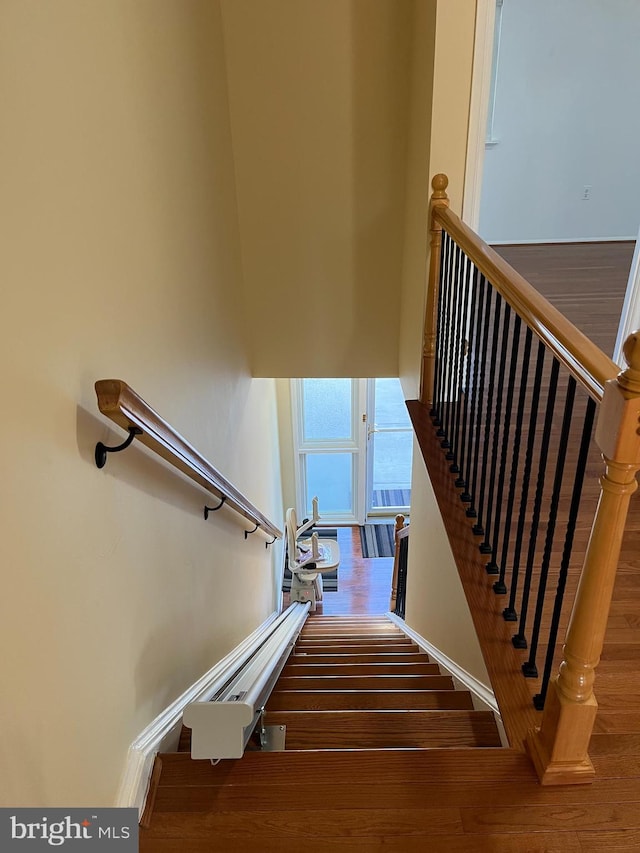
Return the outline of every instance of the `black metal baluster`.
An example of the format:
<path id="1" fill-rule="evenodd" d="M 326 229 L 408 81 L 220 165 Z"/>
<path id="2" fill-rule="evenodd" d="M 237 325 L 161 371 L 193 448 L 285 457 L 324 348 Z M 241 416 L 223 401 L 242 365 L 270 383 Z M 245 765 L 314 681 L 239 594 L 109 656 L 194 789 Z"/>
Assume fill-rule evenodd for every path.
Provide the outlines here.
<path id="1" fill-rule="evenodd" d="M 475 282 L 477 272 L 470 261 L 467 273 L 467 294 L 466 299 L 468 304 L 470 296 L 470 305 L 467 314 L 467 320 L 464 343 L 464 357 L 466 357 L 466 364 L 464 368 L 465 376 L 462 386 L 464 390 L 464 400 L 462 409 L 461 421 L 458 425 L 460 451 L 459 456 L 459 476 L 455 482 L 455 487 L 464 489 L 466 485 L 464 475 L 466 456 L 467 425 L 470 393 L 469 393 L 471 374 L 473 328 L 476 317 L 476 301 L 477 289 Z"/>
<path id="2" fill-rule="evenodd" d="M 503 505 L 503 500 L 507 463 L 507 455 L 511 430 L 511 421 L 517 364 L 520 343 L 521 323 L 520 317 L 516 314 L 514 320 L 511 336 L 512 343 L 503 426 L 500 465 L 496 495 L 495 507 L 495 520 L 491 550 L 492 556 L 486 567 L 487 574 L 499 574 L 499 568 L 496 558 L 498 553 Z M 508 540 L 509 529 L 504 532 L 504 537 Z M 507 357 L 503 353 L 503 358 Z"/>
<path id="3" fill-rule="evenodd" d="M 440 288 L 440 315 L 438 341 L 439 380 L 438 384 L 437 409 L 435 421 L 435 426 L 442 427 L 443 412 L 442 407 L 444 395 L 443 388 L 445 381 L 447 365 L 446 352 L 446 333 L 449 278 L 449 262 L 451 239 L 447 233 L 443 231 L 443 255 Z"/>
<path id="4" fill-rule="evenodd" d="M 473 453 L 476 433 L 479 429 L 478 420 L 478 415 L 480 403 L 480 382 L 482 347 L 484 324 L 485 305 L 487 293 L 485 277 L 477 270 L 475 285 L 478 293 L 478 309 L 476 315 L 475 339 L 473 350 L 473 388 L 471 392 L 471 409 L 469 415 L 469 433 L 466 478 L 467 488 L 460 496 L 460 500 L 470 504 L 473 500 L 471 476 L 473 469 Z M 467 516 L 474 518 L 475 510 L 469 506 L 466 511 Z"/>
<path id="5" fill-rule="evenodd" d="M 449 370 L 446 392 L 445 425 L 445 438 L 440 445 L 447 450 L 445 458 L 450 461 L 454 459 L 452 430 L 456 377 L 455 372 L 457 341 L 457 323 L 458 307 L 460 300 L 460 290 L 459 286 L 462 251 L 456 243 L 455 248 L 452 278 L 451 299 L 449 309 L 450 318 L 449 331 L 449 342 L 447 355 Z"/>
<path id="6" fill-rule="evenodd" d="M 552 616 L 546 657 L 541 686 L 541 692 L 534 697 L 534 705 L 539 710 L 543 710 L 552 669 L 563 602 L 581 498 L 591 437 L 595 418 L 596 406 L 595 402 L 589 397 L 587 404 L 573 487 L 562 558 Z"/>
<path id="7" fill-rule="evenodd" d="M 512 639 L 513 646 L 520 649 L 528 648 L 525 633 L 528 612 L 528 608 L 538 532 L 546 474 L 546 469 L 551 432 L 553 421 L 558 379 L 559 365 L 558 359 L 553 358 L 552 367 L 545 412 L 545 417 L 538 464 L 536 489 L 534 501 L 534 507 L 529 538 L 529 542 L 522 597 L 519 629 Z"/>
<path id="8" fill-rule="evenodd" d="M 567 385 L 567 391 L 553 486 L 548 518 L 548 523 L 539 584 L 528 660 L 522 666 L 523 675 L 536 678 L 538 674 L 536 663 L 536 657 L 549 570 L 555 533 L 560 495 L 562 487 L 566 457 L 572 419 L 576 385 L 575 380 L 570 375 Z"/>
<path id="9" fill-rule="evenodd" d="M 398 568 L 397 587 L 395 613 L 404 619 L 405 615 L 407 580 L 408 558 L 408 535 L 398 541 Z"/>
<path id="10" fill-rule="evenodd" d="M 525 342 L 520 379 L 520 385 L 514 437 L 507 508 L 505 520 L 505 530 L 500 565 L 500 572 L 498 580 L 493 584 L 493 589 L 496 594 L 506 594 L 507 590 L 505 579 L 507 567 L 507 561 L 516 491 L 521 442 L 522 430 L 527 392 L 527 382 L 528 378 L 533 335 L 531 329 L 526 327 Z"/>
<path id="11" fill-rule="evenodd" d="M 469 340 L 467 371 L 467 383 L 464 395 L 469 398 L 469 402 L 465 404 L 465 445 L 466 451 L 464 481 L 461 485 L 463 491 L 460 496 L 462 502 L 469 503 L 473 500 L 470 491 L 470 479 L 473 443 L 475 423 L 474 412 L 476 405 L 479 361 L 478 359 L 482 309 L 482 300 L 483 292 L 481 287 L 479 270 L 474 268 L 472 287 L 473 291 L 472 328 Z"/>
<path id="12" fill-rule="evenodd" d="M 450 237 L 443 230 L 440 249 L 440 262 L 437 301 L 437 310 L 435 350 L 434 383 L 432 406 L 430 414 L 434 420 L 434 424 L 439 426 L 439 397 L 441 381 L 441 374 L 443 361 L 442 354 L 443 312 L 443 295 L 445 276 L 445 266 L 446 248 Z"/>
<path id="13" fill-rule="evenodd" d="M 485 420 L 484 434 L 477 522 L 473 529 L 475 535 L 484 536 L 488 529 L 486 523 L 483 526 L 483 519 L 485 515 L 485 502 L 487 478 L 487 471 L 489 467 L 489 449 L 492 432 L 497 433 L 498 426 L 493 417 L 493 408 L 495 385 L 500 322 L 503 303 L 502 297 L 497 292 L 493 320 L 492 341 Z M 491 553 L 491 549 L 486 539 L 479 546 L 481 553 L 486 554 Z M 490 469 L 490 479 L 493 484 L 493 462 Z"/>
<path id="14" fill-rule="evenodd" d="M 531 408 L 522 484 L 520 505 L 514 553 L 509 604 L 503 611 L 503 618 L 507 621 L 517 621 L 517 613 L 515 609 L 515 604 L 519 578 L 520 560 L 527 509 L 527 503 L 533 458 L 533 453 L 535 438 L 535 431 L 537 420 L 537 403 L 539 398 L 545 354 L 545 349 L 543 343 L 539 342 L 533 391 L 531 401 Z"/>
<path id="15" fill-rule="evenodd" d="M 443 364 L 439 414 L 440 426 L 436 434 L 441 438 L 441 444 L 442 448 L 448 448 L 448 444 L 446 432 L 447 398 L 447 391 L 449 382 L 450 364 L 450 352 L 451 308 L 452 295 L 453 263 L 455 244 L 450 239 L 448 249 L 446 286 L 443 304 L 443 327 L 442 358 Z"/>
<path id="16" fill-rule="evenodd" d="M 438 366 L 437 381 L 437 395 L 434 395 L 435 405 L 435 414 L 434 423 L 438 428 L 437 435 L 443 435 L 442 425 L 443 411 L 443 388 L 445 381 L 447 365 L 446 352 L 446 333 L 449 278 L 449 264 L 451 239 L 447 233 L 443 231 L 441 271 L 439 293 L 439 315 L 437 341 L 437 362 Z"/>
<path id="17" fill-rule="evenodd" d="M 455 377 L 455 403 L 453 413 L 451 429 L 452 441 L 452 463 L 449 469 L 451 473 L 460 474 L 459 462 L 460 446 L 460 421 L 462 405 L 462 377 L 464 350 L 464 320 L 467 310 L 467 287 L 469 267 L 467 256 L 462 252 L 460 275 L 458 284 L 459 294 L 456 330 L 454 371 Z"/>
<path id="18" fill-rule="evenodd" d="M 480 443 L 483 425 L 482 420 L 482 392 L 485 387 L 486 366 L 489 330 L 492 303 L 493 299 L 493 289 L 482 274 L 480 280 L 484 292 L 482 321 L 479 329 L 482 339 L 478 368 L 478 382 L 475 391 L 476 402 L 475 413 L 475 439 L 473 447 L 473 470 L 469 481 L 469 491 L 472 498 L 472 503 L 466 511 L 467 518 L 475 518 L 478 514 L 473 504 L 478 484 L 478 474 L 480 450 Z"/>

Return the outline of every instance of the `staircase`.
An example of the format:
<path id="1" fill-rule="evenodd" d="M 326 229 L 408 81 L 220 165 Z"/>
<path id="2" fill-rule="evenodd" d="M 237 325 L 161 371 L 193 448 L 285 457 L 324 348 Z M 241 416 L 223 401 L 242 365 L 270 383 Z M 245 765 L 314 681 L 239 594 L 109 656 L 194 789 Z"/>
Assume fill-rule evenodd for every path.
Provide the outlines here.
<path id="1" fill-rule="evenodd" d="M 307 620 L 294 650 L 277 683 L 266 708 L 265 722 L 267 726 L 286 726 L 286 749 L 369 749 L 463 747 L 493 747 L 501 745 L 493 713 L 474 710 L 470 694 L 466 691 L 455 691 L 451 676 L 443 676 L 436 664 L 384 616 L 364 617 L 312 616 Z"/>
<path id="2" fill-rule="evenodd" d="M 474 710 L 470 693 L 459 690 L 395 624 L 383 616 L 313 616 L 308 619 L 266 706 L 265 726 L 286 726 L 285 752 L 247 751 L 242 759 L 222 761 L 213 767 L 209 761 L 194 761 L 189 754 L 190 730 L 184 728 L 178 753 L 160 755 L 141 831 L 141 851 L 301 851 L 324 850 L 331 837 L 333 849 L 375 849 L 385 836 L 385 850 L 413 850 L 406 835 L 419 834 L 422 845 L 431 831 L 439 836 L 450 831 L 448 809 L 430 807 L 430 799 L 450 788 L 494 780 L 532 779 L 532 771 L 525 756 L 500 748 L 500 736 L 492 713 Z M 402 837 L 388 847 L 386 836 L 398 833 Z M 374 848 L 363 842 L 377 838 Z"/>

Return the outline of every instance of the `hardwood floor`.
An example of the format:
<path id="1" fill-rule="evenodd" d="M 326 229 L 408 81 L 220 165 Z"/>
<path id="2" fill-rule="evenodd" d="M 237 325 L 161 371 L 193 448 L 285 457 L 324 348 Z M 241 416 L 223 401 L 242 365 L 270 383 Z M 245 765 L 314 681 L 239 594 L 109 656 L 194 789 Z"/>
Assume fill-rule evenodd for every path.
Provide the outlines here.
<path id="1" fill-rule="evenodd" d="M 379 614 L 389 612 L 393 558 L 382 557 L 365 559 L 362 555 L 359 527 L 338 527 L 338 542 L 340 549 L 341 560 L 338 572 L 338 590 L 334 592 L 325 592 L 323 600 L 317 607 L 317 613 L 325 615 L 368 614 Z M 285 594 L 285 605 L 288 605 L 288 594 Z"/>
<path id="2" fill-rule="evenodd" d="M 608 355 L 612 354 L 614 346 L 635 244 L 627 241 L 615 242 L 494 246 L 497 252 Z"/>

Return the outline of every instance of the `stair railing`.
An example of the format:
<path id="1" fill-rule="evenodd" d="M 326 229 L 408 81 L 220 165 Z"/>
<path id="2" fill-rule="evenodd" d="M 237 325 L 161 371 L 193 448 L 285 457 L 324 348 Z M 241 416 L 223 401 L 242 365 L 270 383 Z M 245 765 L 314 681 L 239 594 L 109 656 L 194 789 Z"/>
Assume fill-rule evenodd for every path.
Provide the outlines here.
<path id="1" fill-rule="evenodd" d="M 589 782 L 595 774 L 587 751 L 597 708 L 593 690 L 595 670 L 601 654 L 629 502 L 640 466 L 640 332 L 630 336 L 623 348 L 628 367 L 623 372 L 449 209 L 444 174 L 432 180 L 430 271 L 427 297 L 420 403 L 429 410 L 475 535 L 489 575 L 495 575 L 494 593 L 509 597 L 502 618 L 518 624 L 512 645 L 530 652 L 522 668 L 525 677 L 539 677 L 536 657 L 539 647 L 547 645 L 540 691 L 533 702 L 544 711 L 540 727 L 528 734 L 525 743 L 544 785 Z M 589 453 L 593 424 L 599 406 L 595 440 L 605 462 L 595 514 L 578 579 L 570 573 L 585 481 L 592 464 Z M 577 585 L 557 677 L 551 679 L 558 633 L 567 608 L 563 595 L 568 579 Z M 555 578 L 557 591 L 552 595 L 550 585 Z"/>
<path id="2" fill-rule="evenodd" d="M 395 518 L 394 533 L 394 561 L 392 575 L 392 586 L 390 604 L 390 611 L 404 619 L 405 615 L 408 560 L 408 547 L 409 525 L 404 526 L 405 516 L 399 513 Z"/>
<path id="3" fill-rule="evenodd" d="M 273 539 L 265 542 L 266 546 L 284 535 L 277 526 L 265 516 L 198 451 L 157 413 L 123 380 L 106 379 L 95 382 L 98 406 L 101 412 L 129 433 L 128 439 L 116 448 L 106 447 L 101 441 L 96 445 L 95 458 L 98 467 L 104 467 L 108 453 L 123 450 L 131 444 L 135 438 L 221 501 L 216 507 L 204 507 L 204 519 L 211 512 L 219 509 L 224 505 L 234 510 L 255 525 L 254 529 L 245 531 L 245 537 L 259 530 Z"/>

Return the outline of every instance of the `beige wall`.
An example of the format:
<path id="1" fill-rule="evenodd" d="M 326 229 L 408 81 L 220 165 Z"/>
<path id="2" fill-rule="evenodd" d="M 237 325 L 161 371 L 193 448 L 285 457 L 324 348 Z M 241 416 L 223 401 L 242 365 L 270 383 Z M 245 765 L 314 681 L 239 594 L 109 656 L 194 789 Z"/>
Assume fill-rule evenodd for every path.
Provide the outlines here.
<path id="1" fill-rule="evenodd" d="M 465 596 L 453 558 L 434 493 L 416 441 L 415 441 L 411 504 L 411 535 L 409 539 L 409 568 L 407 580 L 406 622 L 449 657 L 484 684 L 490 687 L 490 683 Z"/>
<path id="2" fill-rule="evenodd" d="M 400 375 L 407 398 L 417 398 L 419 390 L 429 236 L 428 206 L 433 175 L 443 171 L 449 178 L 449 194 L 452 208 L 460 215 L 464 188 L 475 27 L 476 0 L 417 0 L 414 13 L 411 76 L 411 93 L 408 128 L 404 254 L 400 343 Z"/>
<path id="3" fill-rule="evenodd" d="M 274 605 L 272 553 L 258 534 L 244 542 L 239 517 L 223 510 L 206 524 L 202 518 L 203 494 L 139 447 L 110 458 L 102 472 L 91 461 L 95 441 L 119 442 L 123 435 L 97 413 L 92 383 L 99 377 L 123 377 L 270 516 L 282 521 L 273 381 L 251 380 L 240 320 L 241 269 L 231 143 L 219 8 L 213 0 L 112 0 L 108 2 L 8 0 L 0 7 L 1 97 L 4 113 L 0 167 L 2 222 L 0 341 L 2 385 L 0 525 L 2 686 L 0 753 L 0 804 L 5 805 L 112 805 L 129 743 L 173 699 L 268 616 Z"/>
<path id="4" fill-rule="evenodd" d="M 407 166 L 406 210 L 400 346 L 400 374 L 406 398 L 417 398 L 419 390 L 428 249 L 428 206 L 431 176 L 442 171 L 449 175 L 452 208 L 460 212 L 463 195 L 475 20 L 475 0 L 418 0 L 415 8 Z M 487 686 L 488 677 L 450 546 L 419 448 L 414 442 L 410 547 L 406 619 L 410 625 Z"/>
<path id="5" fill-rule="evenodd" d="M 250 333 L 254 376 L 398 376 L 399 293 L 402 264 L 405 158 L 412 0 L 222 0 L 246 292 L 246 313 Z"/>

